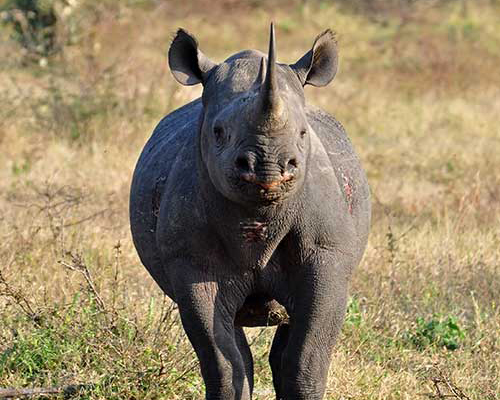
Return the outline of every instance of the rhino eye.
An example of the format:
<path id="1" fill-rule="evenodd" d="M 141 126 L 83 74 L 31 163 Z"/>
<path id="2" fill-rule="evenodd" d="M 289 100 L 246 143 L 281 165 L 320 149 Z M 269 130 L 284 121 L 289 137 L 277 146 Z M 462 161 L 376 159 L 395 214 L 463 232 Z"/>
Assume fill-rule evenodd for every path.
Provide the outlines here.
<path id="1" fill-rule="evenodd" d="M 214 134 L 216 142 L 219 144 L 220 144 L 223 142 L 224 138 L 224 130 L 223 128 L 219 126 L 215 126 L 213 129 Z"/>
<path id="2" fill-rule="evenodd" d="M 300 137 L 303 138 L 306 136 L 307 132 L 307 131 L 306 129 L 302 129 L 300 132 Z"/>

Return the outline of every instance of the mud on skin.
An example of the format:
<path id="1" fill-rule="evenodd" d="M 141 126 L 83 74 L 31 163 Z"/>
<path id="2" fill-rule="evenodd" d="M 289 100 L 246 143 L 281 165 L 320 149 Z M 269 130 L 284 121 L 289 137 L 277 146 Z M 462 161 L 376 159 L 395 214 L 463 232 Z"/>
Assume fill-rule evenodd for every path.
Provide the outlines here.
<path id="1" fill-rule="evenodd" d="M 170 47 L 168 59 L 174 78 L 183 85 L 203 84 L 202 97 L 167 115 L 157 126 L 138 160 L 131 187 L 130 216 L 133 239 L 142 262 L 163 291 L 178 305 L 183 325 L 200 361 L 201 373 L 206 385 L 206 399 L 250 400 L 253 388 L 253 360 L 242 326 L 277 326 L 269 358 L 277 400 L 318 400 L 323 398 L 332 350 L 344 318 L 349 280 L 365 249 L 370 221 L 369 189 L 364 172 L 341 124 L 322 110 L 306 104 L 303 87 L 307 85 L 322 87 L 331 82 L 336 74 L 338 61 L 336 41 L 329 29 L 317 37 L 311 49 L 293 65 L 277 63 L 274 29 L 272 25 L 268 55 L 252 50 L 241 51 L 218 64 L 203 55 L 194 36 L 180 28 Z"/>

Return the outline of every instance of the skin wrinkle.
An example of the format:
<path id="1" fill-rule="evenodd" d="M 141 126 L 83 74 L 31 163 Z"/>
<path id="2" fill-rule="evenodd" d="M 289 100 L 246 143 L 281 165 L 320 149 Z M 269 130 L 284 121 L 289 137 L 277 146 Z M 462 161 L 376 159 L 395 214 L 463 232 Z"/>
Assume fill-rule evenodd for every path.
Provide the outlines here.
<path id="1" fill-rule="evenodd" d="M 266 324 L 273 312 L 284 312 L 274 323 L 280 323 L 270 356 L 275 389 L 283 400 L 320 400 L 323 394 L 333 345 L 342 324 L 350 275 L 360 259 L 366 244 L 369 224 L 369 192 L 365 176 L 342 127 L 336 120 L 317 108 L 305 104 L 301 78 L 321 86 L 333 78 L 334 72 L 326 70 L 336 54 L 335 45 L 326 33 L 319 43 L 319 52 L 302 59 L 300 68 L 305 68 L 305 62 L 317 61 L 315 76 L 283 64 L 276 65 L 279 96 L 287 115 L 277 132 L 275 123 L 263 125 L 259 107 L 260 84 L 266 75 L 262 67 L 263 53 L 245 50 L 215 66 L 202 77 L 203 97 L 175 111 L 161 121 L 139 159 L 132 183 L 130 205 L 132 236 L 142 262 L 167 295 L 177 302 L 185 330 L 196 351 L 207 390 L 206 399 L 250 400 L 252 385 L 251 356 L 241 327 L 235 324 Z M 203 53 L 191 50 L 183 52 L 169 52 L 169 58 Z M 176 60 L 172 65 L 196 65 L 196 60 Z M 223 127 L 222 140 L 216 140 L 214 126 Z M 349 177 L 349 190 L 347 195 L 342 174 Z M 196 40 L 183 40 L 184 46 L 197 46 Z M 245 157 L 245 161 L 236 166 L 238 157 Z M 212 63 L 204 56 L 204 66 Z M 346 202 L 346 195 L 352 197 L 352 202 Z"/>

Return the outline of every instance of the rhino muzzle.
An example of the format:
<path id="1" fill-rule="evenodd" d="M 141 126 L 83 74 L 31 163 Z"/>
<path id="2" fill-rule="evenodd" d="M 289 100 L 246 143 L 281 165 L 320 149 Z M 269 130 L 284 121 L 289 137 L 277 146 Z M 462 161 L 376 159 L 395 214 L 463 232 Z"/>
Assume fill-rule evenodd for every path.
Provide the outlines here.
<path id="1" fill-rule="evenodd" d="M 252 153 L 245 152 L 240 154 L 236 159 L 234 163 L 232 178 L 235 187 L 249 200 L 277 201 L 282 199 L 295 192 L 299 185 L 301 173 L 301 165 L 296 157 L 284 156 L 279 160 L 273 160 L 271 161 L 260 159 Z"/>

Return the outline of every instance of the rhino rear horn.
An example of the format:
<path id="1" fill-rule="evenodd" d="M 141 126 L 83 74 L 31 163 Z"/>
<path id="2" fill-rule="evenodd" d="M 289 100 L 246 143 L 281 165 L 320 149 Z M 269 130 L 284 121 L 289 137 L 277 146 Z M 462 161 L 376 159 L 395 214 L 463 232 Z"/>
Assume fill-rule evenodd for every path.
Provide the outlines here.
<path id="1" fill-rule="evenodd" d="M 319 87 L 325 86 L 331 82 L 337 73 L 338 65 L 338 61 L 337 42 L 334 34 L 329 28 L 316 37 L 312 49 L 307 52 L 303 57 L 294 64 L 290 66 L 296 73 L 303 86 L 307 84 Z"/>
<path id="2" fill-rule="evenodd" d="M 205 82 L 208 72 L 217 65 L 203 54 L 199 48 L 196 38 L 181 27 L 177 32 L 172 42 L 168 52 L 168 58 L 169 66 L 174 77 L 178 82 L 184 85 L 193 85 Z"/>

